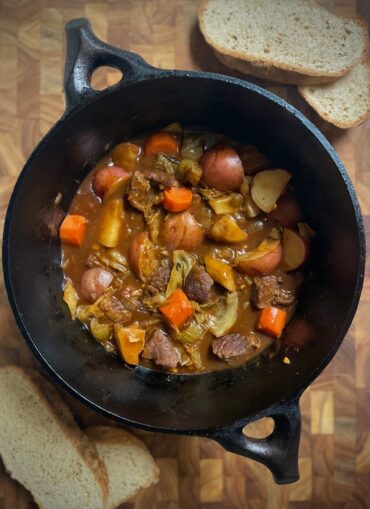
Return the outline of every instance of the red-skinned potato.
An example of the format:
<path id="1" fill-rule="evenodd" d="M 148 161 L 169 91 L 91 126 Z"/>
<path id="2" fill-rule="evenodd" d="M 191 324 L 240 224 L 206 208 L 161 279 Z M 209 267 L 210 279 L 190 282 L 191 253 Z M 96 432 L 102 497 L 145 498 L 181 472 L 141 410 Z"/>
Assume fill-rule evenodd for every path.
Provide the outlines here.
<path id="1" fill-rule="evenodd" d="M 163 233 L 163 239 L 166 246 L 169 250 L 183 249 L 189 251 L 191 251 L 199 247 L 203 239 L 203 231 L 200 225 L 189 211 L 183 211 L 185 212 L 174 214 L 170 214 L 164 222 Z"/>
<path id="2" fill-rule="evenodd" d="M 85 270 L 83 274 L 81 280 L 80 287 L 81 295 L 88 300 L 93 302 L 102 295 L 104 291 L 108 288 L 112 281 L 113 277 L 111 272 L 102 268 L 96 267 Z"/>
<path id="3" fill-rule="evenodd" d="M 258 247 L 251 251 L 250 251 L 243 255 L 237 257 L 235 261 L 235 267 L 238 271 L 251 276 L 254 276 L 270 274 L 280 265 L 282 258 L 282 247 L 280 241 L 267 238 L 260 243 Z"/>
<path id="4" fill-rule="evenodd" d="M 99 197 L 103 198 L 109 189 L 117 183 L 127 181 L 131 176 L 128 172 L 121 168 L 117 166 L 108 166 L 101 169 L 94 175 L 93 184 L 94 189 L 96 193 Z"/>
<path id="5" fill-rule="evenodd" d="M 290 229 L 286 228 L 283 233 L 283 247 L 282 266 L 283 270 L 290 271 L 295 270 L 299 268 L 304 264 L 307 259 L 309 255 L 309 244 L 307 240 L 302 237 L 294 231 Z"/>
<path id="6" fill-rule="evenodd" d="M 269 213 L 273 210 L 279 197 L 282 195 L 292 175 L 287 170 L 281 169 L 274 169 L 272 170 L 265 170 L 256 174 L 253 179 L 251 189 L 251 195 L 255 204 L 263 211 Z"/>
<path id="7" fill-rule="evenodd" d="M 144 282 L 148 279 L 158 266 L 159 262 L 158 254 L 155 246 L 149 239 L 147 233 L 141 232 L 134 235 L 129 249 L 128 256 L 131 267 L 137 276 Z"/>
<path id="8" fill-rule="evenodd" d="M 287 194 L 280 197 L 276 204 L 277 205 L 276 209 L 272 210 L 269 216 L 276 220 L 283 226 L 287 228 L 291 228 L 296 226 L 298 222 L 302 221 L 302 210 L 297 200 L 293 194 Z"/>
<path id="9" fill-rule="evenodd" d="M 243 179 L 244 174 L 242 162 L 237 152 L 231 147 L 227 145 L 220 145 L 207 150 L 204 154 L 201 160 L 202 172 L 202 179 L 205 184 L 210 187 L 215 188 L 221 191 L 231 191 L 240 189 Z"/>

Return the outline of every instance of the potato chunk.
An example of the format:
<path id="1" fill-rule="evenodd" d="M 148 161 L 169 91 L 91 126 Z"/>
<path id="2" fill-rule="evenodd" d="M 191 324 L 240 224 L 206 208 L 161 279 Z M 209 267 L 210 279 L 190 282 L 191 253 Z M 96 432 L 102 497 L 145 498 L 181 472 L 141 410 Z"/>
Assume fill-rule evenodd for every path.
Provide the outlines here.
<path id="1" fill-rule="evenodd" d="M 242 230 L 235 220 L 229 216 L 225 215 L 215 221 L 208 235 L 213 239 L 220 242 L 237 243 L 243 242 L 247 240 L 248 236 L 246 232 Z"/>
<path id="2" fill-rule="evenodd" d="M 206 254 L 204 258 L 205 265 L 207 273 L 211 276 L 213 280 L 221 285 L 228 290 L 232 292 L 236 292 L 236 287 L 233 270 L 228 264 L 222 261 L 212 257 L 210 254 Z"/>

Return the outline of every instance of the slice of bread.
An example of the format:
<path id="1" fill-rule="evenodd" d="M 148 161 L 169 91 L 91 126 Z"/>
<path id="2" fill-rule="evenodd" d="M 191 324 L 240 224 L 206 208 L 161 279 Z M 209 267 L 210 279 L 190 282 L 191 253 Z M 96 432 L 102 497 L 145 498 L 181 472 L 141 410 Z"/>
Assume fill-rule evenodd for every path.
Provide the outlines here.
<path id="1" fill-rule="evenodd" d="M 327 121 L 341 128 L 345 128 L 354 127 L 360 124 L 370 117 L 370 64 L 369 61 L 355 65 L 345 76 L 333 83 L 314 87 L 299 87 L 299 92 L 305 99 L 316 111 L 319 115 Z"/>
<path id="2" fill-rule="evenodd" d="M 230 68 L 238 71 L 242 73 L 266 80 L 287 84 L 300 85 L 314 85 L 330 83 L 338 79 L 337 77 L 306 76 L 297 72 L 280 69 L 270 65 L 257 62 L 250 62 L 232 57 L 214 50 L 215 55 L 222 64 Z"/>
<path id="3" fill-rule="evenodd" d="M 158 481 L 159 471 L 152 457 L 143 442 L 126 431 L 120 428 L 105 426 L 98 426 L 86 429 L 85 431 L 89 438 L 94 442 L 100 456 L 105 463 L 108 472 L 109 480 L 109 509 L 114 509 L 124 502 L 138 493 L 141 489 L 149 486 Z"/>
<path id="4" fill-rule="evenodd" d="M 108 480 L 105 467 L 100 459 L 94 446 L 80 430 L 75 423 L 71 413 L 50 383 L 36 372 L 25 370 L 16 366 L 0 367 L 0 399 L 1 403 L 0 422 L 0 453 L 7 471 L 30 491 L 41 509 L 106 509 L 108 496 Z"/>
<path id="5" fill-rule="evenodd" d="M 206 40 L 218 53 L 248 62 L 310 77 L 339 78 L 348 72 L 350 68 L 361 61 L 362 55 L 368 44 L 368 36 L 366 24 L 361 18 L 344 18 L 332 14 L 312 0 L 238 0 L 201 0 L 199 11 L 199 20 L 200 28 Z M 293 76 L 289 74 L 290 82 L 294 81 Z"/>

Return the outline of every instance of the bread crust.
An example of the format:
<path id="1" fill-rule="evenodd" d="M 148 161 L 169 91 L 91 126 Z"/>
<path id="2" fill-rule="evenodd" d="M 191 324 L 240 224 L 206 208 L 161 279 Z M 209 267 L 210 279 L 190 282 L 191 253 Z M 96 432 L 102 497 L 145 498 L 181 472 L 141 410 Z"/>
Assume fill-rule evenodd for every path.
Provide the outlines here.
<path id="1" fill-rule="evenodd" d="M 302 66 L 295 66 L 281 62 L 277 62 L 265 55 L 258 63 L 283 71 L 287 71 L 297 73 L 304 76 L 317 77 L 324 77 L 337 79 L 346 74 L 352 66 L 360 62 L 362 57 L 356 60 L 349 65 L 336 72 L 324 72 Z M 198 11 L 199 27 L 207 43 L 220 54 L 228 56 L 247 62 L 255 62 L 255 57 L 247 52 L 243 53 L 237 50 L 225 49 L 209 37 L 205 28 L 204 18 L 208 4 L 213 0 L 201 0 Z M 350 17 L 338 16 L 336 17 L 346 20 L 350 20 L 361 26 L 364 40 L 364 47 L 368 47 L 369 39 L 367 24 L 365 20 L 359 16 Z M 311 3 L 318 5 L 315 1 Z"/>
<path id="2" fill-rule="evenodd" d="M 307 76 L 297 72 L 293 71 L 282 70 L 276 67 L 258 62 L 250 62 L 232 57 L 214 50 L 215 55 L 222 64 L 238 71 L 259 78 L 284 84 L 301 85 L 311 86 L 330 83 L 338 79 L 337 77 L 317 76 Z"/>
<path id="3" fill-rule="evenodd" d="M 130 444 L 142 449 L 150 458 L 151 456 L 145 444 L 139 439 L 122 428 L 110 426 L 94 426 L 86 429 L 85 432 L 90 439 L 92 441 L 97 444 L 100 443 L 109 444 L 113 446 L 121 446 L 125 444 Z M 157 483 L 159 479 L 159 470 L 153 459 L 154 473 L 153 478 L 146 483 L 141 485 L 135 492 L 130 495 L 130 499 L 138 494 L 141 490 L 146 488 L 153 484 Z M 129 498 L 122 498 L 119 502 L 118 506 L 127 501 Z M 115 509 L 116 505 L 109 508 L 110 509 Z"/>
<path id="4" fill-rule="evenodd" d="M 101 487 L 104 507 L 104 509 L 108 508 L 108 475 L 104 464 L 100 459 L 94 444 L 89 440 L 77 426 L 69 409 L 65 404 L 57 391 L 48 380 L 35 370 L 25 369 L 15 365 L 0 367 L 0 371 L 14 372 L 24 380 L 32 389 L 35 395 L 47 409 L 51 418 L 64 432 L 65 439 L 69 441 L 72 447 L 76 449 L 85 465 L 93 474 L 96 480 L 97 484 Z"/>
<path id="5" fill-rule="evenodd" d="M 335 118 L 329 115 L 321 109 L 319 104 L 305 87 L 298 87 L 298 90 L 301 95 L 307 102 L 317 113 L 319 116 L 328 122 L 333 124 L 340 128 L 345 129 L 358 126 L 367 120 L 370 116 L 370 100 L 369 102 L 367 110 L 359 117 L 355 120 L 351 122 L 349 121 L 342 121 L 341 119 Z M 366 65 L 370 83 L 370 61 L 360 62 L 365 65 Z M 370 93 L 370 87 L 369 89 L 369 95 Z"/>

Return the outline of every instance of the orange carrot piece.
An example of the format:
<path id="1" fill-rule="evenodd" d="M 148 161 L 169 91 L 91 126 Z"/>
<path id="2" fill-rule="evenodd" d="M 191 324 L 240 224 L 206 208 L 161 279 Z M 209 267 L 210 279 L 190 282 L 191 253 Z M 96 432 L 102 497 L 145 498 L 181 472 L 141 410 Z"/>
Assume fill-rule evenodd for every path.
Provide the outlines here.
<path id="1" fill-rule="evenodd" d="M 60 238 L 63 243 L 72 245 L 80 247 L 84 241 L 86 229 L 87 222 L 88 222 L 86 218 L 80 215 L 67 215 L 63 221 L 60 227 Z"/>
<path id="2" fill-rule="evenodd" d="M 276 307 L 270 306 L 272 307 L 267 307 L 262 310 L 260 315 L 259 320 L 257 327 L 260 330 L 265 333 L 275 337 L 280 337 L 284 327 L 286 323 L 287 316 L 287 312 Z"/>
<path id="3" fill-rule="evenodd" d="M 161 132 L 152 135 L 148 139 L 145 145 L 145 155 L 149 156 L 151 155 L 155 155 L 162 152 L 168 154 L 177 155 L 179 151 L 179 144 L 177 140 L 172 136 L 167 133 Z"/>
<path id="4" fill-rule="evenodd" d="M 171 324 L 177 327 L 181 327 L 193 314 L 194 310 L 192 305 L 183 291 L 177 288 L 168 298 L 168 302 L 169 303 L 159 308 L 162 313 L 168 320 Z"/>
<path id="5" fill-rule="evenodd" d="M 192 190 L 185 188 L 177 188 L 173 187 L 164 190 L 164 194 L 163 205 L 165 209 L 171 212 L 179 212 L 187 209 L 191 206 L 193 197 Z"/>

